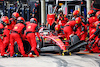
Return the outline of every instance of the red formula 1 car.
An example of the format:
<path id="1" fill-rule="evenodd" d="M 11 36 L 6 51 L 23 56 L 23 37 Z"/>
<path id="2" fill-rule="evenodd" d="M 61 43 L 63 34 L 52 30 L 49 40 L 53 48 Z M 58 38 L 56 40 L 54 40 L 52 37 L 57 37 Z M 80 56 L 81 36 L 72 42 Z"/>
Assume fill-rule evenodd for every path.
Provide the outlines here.
<path id="1" fill-rule="evenodd" d="M 40 43 L 40 41 L 36 42 L 38 43 L 38 45 L 37 49 L 40 49 L 40 52 L 42 48 L 50 46 L 58 46 L 60 50 L 59 53 L 63 54 L 61 55 L 66 55 L 70 54 L 71 56 L 71 52 L 73 52 L 80 51 L 80 47 L 86 45 L 87 45 L 87 43 L 83 41 L 80 41 L 80 40 L 77 35 L 71 36 L 70 39 L 69 43 L 70 41 L 70 46 L 65 45 L 64 35 L 63 34 L 59 34 L 59 35 L 55 32 L 44 27 L 43 27 L 39 30 L 40 36 L 42 40 Z M 51 48 L 51 50 L 52 50 L 52 49 Z M 45 51 L 46 51 L 46 50 L 45 49 Z"/>

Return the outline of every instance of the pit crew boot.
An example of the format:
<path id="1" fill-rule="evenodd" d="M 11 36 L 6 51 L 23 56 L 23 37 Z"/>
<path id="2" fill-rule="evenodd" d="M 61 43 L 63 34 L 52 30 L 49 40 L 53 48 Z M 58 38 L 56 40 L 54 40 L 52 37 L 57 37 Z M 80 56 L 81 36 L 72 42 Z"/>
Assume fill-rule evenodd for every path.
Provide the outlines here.
<path id="1" fill-rule="evenodd" d="M 31 57 L 34 57 L 32 53 L 31 53 L 27 56 Z"/>
<path id="2" fill-rule="evenodd" d="M 83 51 L 89 51 L 90 49 L 88 45 L 86 45 L 86 49 Z"/>
<path id="3" fill-rule="evenodd" d="M 28 55 L 26 54 L 24 54 L 23 57 L 28 57 Z"/>
<path id="4" fill-rule="evenodd" d="M 1 53 L 1 56 L 7 57 L 7 53 L 5 51 L 2 55 Z"/>

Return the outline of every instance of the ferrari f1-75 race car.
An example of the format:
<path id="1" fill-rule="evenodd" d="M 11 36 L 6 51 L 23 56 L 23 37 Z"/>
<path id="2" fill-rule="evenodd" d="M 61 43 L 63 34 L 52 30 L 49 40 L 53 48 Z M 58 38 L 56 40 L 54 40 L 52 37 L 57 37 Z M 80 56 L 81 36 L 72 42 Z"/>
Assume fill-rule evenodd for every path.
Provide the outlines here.
<path id="1" fill-rule="evenodd" d="M 39 30 L 40 36 L 42 40 L 41 43 L 37 38 L 38 42 L 37 40 L 38 47 L 36 48 L 39 49 L 41 52 L 42 50 L 42 48 L 52 46 L 58 46 L 60 51 L 58 52 L 62 54 L 62 55 L 71 54 L 71 52 L 75 52 L 80 51 L 80 47 L 88 44 L 86 43 L 88 42 L 80 41 L 80 40 L 78 36 L 76 35 L 70 36 L 70 41 L 69 39 L 70 46 L 66 45 L 65 44 L 66 40 L 64 40 L 65 36 L 64 38 L 64 34 L 60 33 L 62 34 L 59 34 L 52 30 L 48 29 L 44 27 L 43 27 Z M 52 49 L 51 50 L 52 52 Z M 46 51 L 46 50 L 45 49 L 45 51 Z"/>

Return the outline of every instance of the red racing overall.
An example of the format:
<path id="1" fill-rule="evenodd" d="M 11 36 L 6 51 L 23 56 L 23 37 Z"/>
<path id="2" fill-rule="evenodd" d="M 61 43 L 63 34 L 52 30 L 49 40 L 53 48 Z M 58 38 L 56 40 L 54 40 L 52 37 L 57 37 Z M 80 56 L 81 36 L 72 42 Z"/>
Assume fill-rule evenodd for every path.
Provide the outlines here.
<path id="1" fill-rule="evenodd" d="M 63 30 L 67 41 L 68 39 L 69 41 L 69 37 L 73 32 L 73 27 L 75 26 L 76 22 L 74 21 L 69 21 L 65 26 Z M 66 46 L 67 45 L 70 43 L 66 42 Z"/>
<path id="2" fill-rule="evenodd" d="M 10 43 L 11 45 L 10 45 L 10 56 L 12 57 L 14 53 L 14 42 L 17 41 L 17 43 L 20 49 L 20 51 L 23 56 L 28 56 L 25 54 L 23 43 L 22 41 L 21 38 L 24 33 L 24 30 L 25 30 L 25 25 L 23 23 L 18 23 L 14 27 L 10 36 Z M 21 19 L 22 17 L 19 17 L 18 19 Z M 19 21 L 20 22 L 20 20 Z M 18 20 L 17 20 L 18 21 Z M 22 20 L 21 20 L 22 21 Z M 24 21 L 23 21 L 24 22 Z"/>
<path id="3" fill-rule="evenodd" d="M 5 52 L 4 48 L 3 39 L 2 41 L 3 37 L 2 39 L 3 35 L 2 36 L 3 32 L 4 26 L 1 22 L 0 25 L 0 46 L 1 56 L 4 56 Z"/>
<path id="4" fill-rule="evenodd" d="M 6 46 L 9 45 L 10 37 L 10 27 L 12 26 L 7 25 L 4 29 L 4 34 L 3 32 L 4 38 L 3 37 L 4 48 L 8 47 Z"/>
<path id="5" fill-rule="evenodd" d="M 4 34 L 3 32 L 4 35 L 3 40 L 4 46 L 4 50 L 8 45 L 8 49 L 7 51 L 8 53 L 10 49 L 9 48 L 10 36 L 10 32 L 13 28 L 16 23 L 14 19 L 12 17 L 9 21 L 9 24 L 6 25 L 4 29 Z"/>
<path id="6" fill-rule="evenodd" d="M 34 52 L 38 57 L 39 55 L 39 54 L 36 48 L 37 46 L 36 40 L 35 37 L 35 32 L 38 32 L 38 29 L 37 24 L 33 23 L 31 23 L 27 25 L 26 28 L 26 37 L 31 46 L 31 51 L 35 51 Z"/>
<path id="7" fill-rule="evenodd" d="M 98 49 L 100 49 L 97 45 L 100 39 L 100 22 L 99 25 L 98 25 L 96 30 L 95 33 L 90 36 L 89 40 L 90 40 L 95 37 L 96 37 L 95 40 L 94 44 L 93 44 L 91 52 L 92 51 L 93 52 L 100 53 L 100 50 Z M 98 37 L 97 38 L 97 36 L 98 36 Z M 100 45 L 99 44 L 99 46 L 100 46 Z"/>
<path id="8" fill-rule="evenodd" d="M 93 31 L 91 30 L 95 29 L 94 24 L 97 20 L 98 22 L 98 18 L 94 16 L 92 18 L 91 16 L 88 20 L 89 32 L 90 37 L 92 35 L 90 31 Z"/>

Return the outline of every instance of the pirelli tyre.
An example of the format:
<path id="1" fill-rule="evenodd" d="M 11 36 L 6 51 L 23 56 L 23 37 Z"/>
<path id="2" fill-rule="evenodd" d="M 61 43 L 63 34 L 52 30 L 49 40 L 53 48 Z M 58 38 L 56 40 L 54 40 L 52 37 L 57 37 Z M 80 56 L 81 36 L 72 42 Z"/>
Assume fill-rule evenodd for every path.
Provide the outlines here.
<path id="1" fill-rule="evenodd" d="M 31 47 L 28 41 L 23 41 L 23 44 L 26 55 L 27 54 L 30 52 L 31 48 Z M 19 49 L 18 45 L 16 41 L 14 44 L 14 49 L 15 53 L 21 54 L 20 53 L 20 47 Z"/>
<path id="2" fill-rule="evenodd" d="M 39 41 L 38 37 L 36 37 L 37 47 L 38 52 L 41 52 L 41 48 L 43 47 L 43 38 L 41 36 L 42 41 L 40 43 L 40 39 Z"/>
<path id="3" fill-rule="evenodd" d="M 73 45 L 80 41 L 79 37 L 76 35 L 74 35 L 70 37 L 70 44 Z"/>

